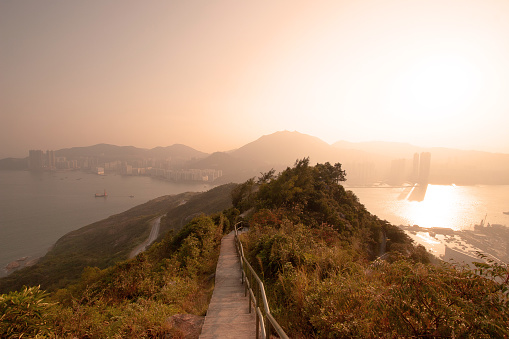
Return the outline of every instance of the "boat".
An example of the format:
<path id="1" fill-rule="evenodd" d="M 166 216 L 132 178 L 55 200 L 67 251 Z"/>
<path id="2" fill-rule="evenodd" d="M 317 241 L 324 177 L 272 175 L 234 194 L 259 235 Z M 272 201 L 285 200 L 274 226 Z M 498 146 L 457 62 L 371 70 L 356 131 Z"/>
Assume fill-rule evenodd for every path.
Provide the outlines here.
<path id="1" fill-rule="evenodd" d="M 509 211 L 505 211 L 505 212 L 502 213 L 508 215 L 509 215 Z"/>
<path id="2" fill-rule="evenodd" d="M 103 194 L 99 194 L 97 193 L 96 192 L 95 197 L 107 197 L 107 193 L 105 189 Z"/>
<path id="3" fill-rule="evenodd" d="M 128 197 L 133 198 L 134 198 L 134 195 L 131 195 Z"/>

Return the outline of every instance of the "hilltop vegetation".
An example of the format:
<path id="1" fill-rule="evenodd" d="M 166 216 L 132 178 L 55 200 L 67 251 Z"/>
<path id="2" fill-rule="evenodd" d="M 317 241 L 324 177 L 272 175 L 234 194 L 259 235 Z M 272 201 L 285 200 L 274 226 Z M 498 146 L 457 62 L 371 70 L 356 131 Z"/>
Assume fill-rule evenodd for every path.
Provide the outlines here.
<path id="1" fill-rule="evenodd" d="M 480 264 L 475 272 L 466 267 L 456 268 L 446 264 L 432 265 L 430 257 L 422 246 L 414 246 L 409 238 L 398 228 L 370 214 L 352 193 L 345 190 L 339 183 L 346 178 L 340 164 L 309 166 L 309 159 L 303 159 L 276 176 L 270 171 L 256 181 L 251 180 L 238 187 L 233 194 L 234 207 L 251 213 L 247 221 L 251 230 L 243 238 L 249 260 L 264 279 L 273 313 L 290 336 L 296 338 L 340 338 L 363 337 L 369 338 L 424 337 L 492 338 L 509 336 L 508 270 L 506 266 L 494 263 Z"/>
<path id="2" fill-rule="evenodd" d="M 264 282 L 273 314 L 291 338 L 500 338 L 509 336 L 508 266 L 491 262 L 479 264 L 477 270 L 438 263 L 422 246 L 415 246 L 402 230 L 369 213 L 352 192 L 345 190 L 341 183 L 347 177 L 340 164 L 319 164 L 311 167 L 306 157 L 278 174 L 272 170 L 242 184 L 219 187 L 203 195 L 197 195 L 209 209 L 220 208 L 227 196 L 232 201 L 218 213 L 198 216 L 192 202 L 172 201 L 179 217 L 169 215 L 163 222 L 167 231 L 160 241 L 134 259 L 116 263 L 108 268 L 88 267 L 83 270 L 80 279 L 50 294 L 35 286 L 0 296 L 0 333 L 5 336 L 35 336 L 92 338 L 115 337 L 182 337 L 183 333 L 169 321 L 169 317 L 181 313 L 205 315 L 213 288 L 213 277 L 222 235 L 230 231 L 234 223 L 242 221 L 249 226 L 249 231 L 241 236 L 249 260 Z"/>

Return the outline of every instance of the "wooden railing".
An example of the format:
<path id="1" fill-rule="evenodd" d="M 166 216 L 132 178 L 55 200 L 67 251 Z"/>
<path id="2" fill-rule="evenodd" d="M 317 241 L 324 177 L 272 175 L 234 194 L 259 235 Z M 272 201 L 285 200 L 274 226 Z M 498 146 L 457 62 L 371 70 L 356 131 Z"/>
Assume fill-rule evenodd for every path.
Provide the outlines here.
<path id="1" fill-rule="evenodd" d="M 245 257 L 242 244 L 238 236 L 239 226 L 243 223 L 241 222 L 235 224 L 235 241 L 237 252 L 238 253 L 242 270 L 242 281 L 245 286 L 245 297 L 249 292 L 249 311 L 251 314 L 251 307 L 253 303 L 256 314 L 256 338 L 259 339 L 261 334 L 262 339 L 270 338 L 271 328 L 278 334 L 280 338 L 286 339 L 289 338 L 271 314 L 266 295 L 263 283 Z"/>

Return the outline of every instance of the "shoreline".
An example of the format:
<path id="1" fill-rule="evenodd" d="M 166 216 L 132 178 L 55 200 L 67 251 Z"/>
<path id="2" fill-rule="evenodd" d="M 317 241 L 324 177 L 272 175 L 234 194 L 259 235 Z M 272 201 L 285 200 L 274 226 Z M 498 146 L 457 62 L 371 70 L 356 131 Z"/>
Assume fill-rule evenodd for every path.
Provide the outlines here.
<path id="1" fill-rule="evenodd" d="M 410 226 L 399 225 L 399 227 L 416 242 L 424 246 L 430 253 L 447 262 L 453 261 L 459 264 L 463 263 L 471 265 L 474 262 L 486 262 L 486 260 L 492 260 L 499 263 L 509 264 L 509 227 L 499 224 L 486 225 L 488 226 L 475 225 L 474 230 L 454 230 L 450 228 L 441 228 L 437 227 L 427 228 L 416 225 Z M 478 254 L 484 254 L 486 258 L 481 258 Z"/>
<path id="2" fill-rule="evenodd" d="M 25 256 L 11 262 L 4 267 L 2 269 L 2 273 L 0 273 L 0 278 L 8 276 L 14 272 L 21 269 L 35 265 L 42 257 L 42 256 L 38 257 L 32 256 Z"/>

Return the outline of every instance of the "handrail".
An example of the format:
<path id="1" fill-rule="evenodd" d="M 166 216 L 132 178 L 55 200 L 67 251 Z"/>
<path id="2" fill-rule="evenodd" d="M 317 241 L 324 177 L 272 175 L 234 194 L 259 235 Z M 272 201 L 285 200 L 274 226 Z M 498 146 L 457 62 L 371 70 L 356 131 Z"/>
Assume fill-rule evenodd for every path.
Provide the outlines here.
<path id="1" fill-rule="evenodd" d="M 245 284 L 245 296 L 249 295 L 249 311 L 251 314 L 251 302 L 253 302 L 256 315 L 256 338 L 259 339 L 260 331 L 262 339 L 270 338 L 271 327 L 276 331 L 280 338 L 287 339 L 289 338 L 284 331 L 271 314 L 266 295 L 263 283 L 245 257 L 243 247 L 238 236 L 239 225 L 243 223 L 242 221 L 235 224 L 234 228 L 235 232 L 235 241 L 237 252 L 239 256 L 242 273 L 242 283 Z M 253 291 L 253 283 L 256 282 Z M 260 306 L 264 306 L 261 309 Z"/>

